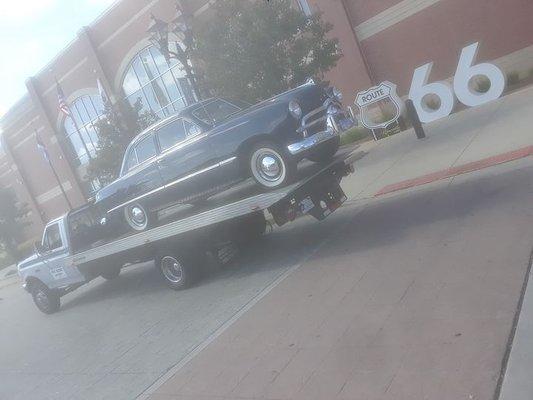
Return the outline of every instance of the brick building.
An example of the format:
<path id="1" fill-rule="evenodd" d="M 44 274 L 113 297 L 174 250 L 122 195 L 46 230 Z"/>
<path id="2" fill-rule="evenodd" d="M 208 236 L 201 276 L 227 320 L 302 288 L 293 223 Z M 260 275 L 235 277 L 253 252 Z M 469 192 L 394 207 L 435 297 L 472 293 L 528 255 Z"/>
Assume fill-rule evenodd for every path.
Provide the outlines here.
<path id="1" fill-rule="evenodd" d="M 1 119 L 2 138 L 0 142 L 0 185 L 13 188 L 21 201 L 30 205 L 32 225 L 28 230 L 28 237 L 37 236 L 46 221 L 65 212 L 67 204 L 51 171 L 38 152 L 35 137 L 37 131 L 46 146 L 71 203 L 76 206 L 82 205 L 97 187 L 97 183 L 84 181 L 86 163 L 94 153 L 98 137 L 93 125 L 103 111 L 96 84 L 97 77 L 112 100 L 122 95 L 132 102 L 140 96 L 145 106 L 161 116 L 175 112 L 191 101 L 190 88 L 177 63 L 168 64 L 158 51 L 150 45 L 146 32 L 151 13 L 157 16 L 174 16 L 174 0 L 119 0 L 89 26 L 83 27 L 72 42 L 35 76 L 26 79 L 27 93 Z M 414 68 L 429 61 L 435 61 L 431 80 L 447 79 L 453 75 L 461 48 L 475 41 L 481 42 L 478 60 L 491 60 L 507 72 L 530 73 L 533 67 L 533 1 L 525 0 L 293 0 L 303 13 L 323 12 L 324 18 L 335 25 L 331 35 L 339 38 L 343 57 L 327 78 L 345 93 L 346 102 L 351 104 L 357 92 L 383 80 L 397 83 L 401 96 L 407 92 Z M 55 76 L 60 82 L 80 130 L 75 129 L 73 122 L 58 112 Z M 210 7 L 216 0 L 188 0 L 186 4 L 199 22 L 209 19 Z"/>

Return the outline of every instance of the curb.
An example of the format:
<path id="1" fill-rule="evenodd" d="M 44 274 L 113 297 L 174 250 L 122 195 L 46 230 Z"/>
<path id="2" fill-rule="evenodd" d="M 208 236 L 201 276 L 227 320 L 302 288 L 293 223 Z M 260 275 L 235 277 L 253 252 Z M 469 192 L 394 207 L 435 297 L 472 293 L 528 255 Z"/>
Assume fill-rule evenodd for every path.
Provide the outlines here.
<path id="1" fill-rule="evenodd" d="M 493 156 L 476 161 L 421 176 L 411 179 L 398 182 L 384 187 L 375 194 L 374 197 L 378 197 L 390 193 L 430 183 L 440 180 L 479 170 L 492 166 L 520 159 L 533 155 L 533 146 L 528 146 L 523 148 Z"/>

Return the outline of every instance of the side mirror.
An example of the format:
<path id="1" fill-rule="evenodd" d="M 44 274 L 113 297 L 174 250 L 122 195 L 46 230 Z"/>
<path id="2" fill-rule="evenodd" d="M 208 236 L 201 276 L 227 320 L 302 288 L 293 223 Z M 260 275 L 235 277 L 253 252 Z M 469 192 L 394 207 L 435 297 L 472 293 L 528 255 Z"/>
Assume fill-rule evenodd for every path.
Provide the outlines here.
<path id="1" fill-rule="evenodd" d="M 39 255 L 45 252 L 46 250 L 44 246 L 39 242 L 38 241 L 34 243 L 34 250 L 37 255 Z"/>

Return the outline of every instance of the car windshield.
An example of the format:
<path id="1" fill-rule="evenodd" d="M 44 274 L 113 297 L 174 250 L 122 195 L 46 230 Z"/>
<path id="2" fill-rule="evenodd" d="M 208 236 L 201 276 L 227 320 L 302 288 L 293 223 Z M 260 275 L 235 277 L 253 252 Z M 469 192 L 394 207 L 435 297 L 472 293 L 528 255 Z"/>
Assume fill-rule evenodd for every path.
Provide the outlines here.
<path id="1" fill-rule="evenodd" d="M 215 125 L 226 119 L 232 115 L 240 111 L 242 109 L 234 104 L 233 104 L 226 100 L 221 99 L 217 99 L 201 105 L 192 112 L 193 116 L 206 124 L 211 125 Z"/>

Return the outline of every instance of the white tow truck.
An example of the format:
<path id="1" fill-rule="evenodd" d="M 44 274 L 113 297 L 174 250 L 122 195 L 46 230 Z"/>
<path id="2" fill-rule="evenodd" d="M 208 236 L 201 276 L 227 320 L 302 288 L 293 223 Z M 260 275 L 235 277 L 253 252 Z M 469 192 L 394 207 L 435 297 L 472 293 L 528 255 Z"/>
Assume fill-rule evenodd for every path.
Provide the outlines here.
<path id="1" fill-rule="evenodd" d="M 304 169 L 300 180 L 286 187 L 266 193 L 257 193 L 257 189 L 229 190 L 210 199 L 204 205 L 195 207 L 185 206 L 167 212 L 160 220 L 164 221 L 150 230 L 111 238 L 91 205 L 84 206 L 50 222 L 46 225 L 41 242 L 35 243 L 35 254 L 18 264 L 18 272 L 23 282 L 23 287 L 31 294 L 35 304 L 43 312 L 49 314 L 59 311 L 61 297 L 100 276 L 110 280 L 117 277 L 124 266 L 153 259 L 163 278 L 172 289 L 184 289 L 194 281 L 208 254 L 223 264 L 231 261 L 241 245 L 248 241 L 260 238 L 267 225 L 265 210 L 269 212 L 274 222 L 280 226 L 306 213 L 321 221 L 342 205 L 346 197 L 340 185 L 342 179 L 354 171 L 353 164 L 361 153 L 340 152 L 329 165 Z"/>

